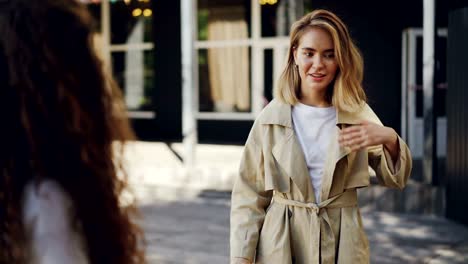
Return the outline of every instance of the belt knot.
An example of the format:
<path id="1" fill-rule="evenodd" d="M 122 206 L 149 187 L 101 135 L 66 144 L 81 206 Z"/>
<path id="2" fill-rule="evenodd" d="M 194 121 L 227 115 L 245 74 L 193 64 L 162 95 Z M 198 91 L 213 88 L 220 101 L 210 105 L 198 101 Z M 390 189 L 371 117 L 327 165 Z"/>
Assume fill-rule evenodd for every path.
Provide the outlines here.
<path id="1" fill-rule="evenodd" d="M 307 208 L 313 210 L 311 211 L 318 215 L 320 211 L 320 207 L 317 204 L 313 203 L 307 203 Z"/>

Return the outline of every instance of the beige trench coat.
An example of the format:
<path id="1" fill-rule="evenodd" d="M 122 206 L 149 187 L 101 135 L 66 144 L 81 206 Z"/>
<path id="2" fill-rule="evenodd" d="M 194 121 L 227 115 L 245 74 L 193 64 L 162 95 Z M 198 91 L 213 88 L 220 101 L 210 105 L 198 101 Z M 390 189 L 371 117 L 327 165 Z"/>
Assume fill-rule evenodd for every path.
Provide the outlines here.
<path id="1" fill-rule="evenodd" d="M 395 165 L 382 145 L 355 152 L 351 152 L 348 148 L 339 147 L 338 134 L 340 128 L 357 124 L 363 120 L 382 124 L 370 107 L 366 105 L 361 112 L 352 114 L 338 111 L 336 131 L 332 137 L 325 165 L 321 193 L 322 201 L 317 203 L 303 153 L 293 130 L 290 105 L 273 100 L 262 112 L 254 124 L 246 143 L 240 166 L 240 172 L 233 189 L 231 211 L 231 259 L 238 257 L 246 258 L 257 263 L 277 264 L 360 263 L 369 263 L 369 247 L 367 238 L 363 230 L 360 212 L 358 208 L 356 189 L 370 185 L 369 165 L 374 169 L 381 184 L 389 187 L 401 189 L 405 186 L 411 172 L 412 162 L 410 152 L 404 141 L 399 137 L 399 155 Z"/>

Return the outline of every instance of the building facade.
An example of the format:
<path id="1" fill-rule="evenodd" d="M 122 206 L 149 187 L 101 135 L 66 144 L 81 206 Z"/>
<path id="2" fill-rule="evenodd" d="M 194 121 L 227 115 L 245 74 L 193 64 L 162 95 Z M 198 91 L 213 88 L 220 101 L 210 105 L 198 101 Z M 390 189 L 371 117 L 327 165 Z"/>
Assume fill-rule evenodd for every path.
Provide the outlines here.
<path id="1" fill-rule="evenodd" d="M 344 20 L 364 57 L 365 75 L 363 84 L 369 99 L 369 103 L 385 125 L 395 128 L 409 144 L 415 159 L 413 179 L 423 181 L 422 170 L 423 148 L 423 81 L 422 68 L 423 44 L 422 40 L 423 14 L 423 1 L 397 1 L 281 0 L 198 0 L 191 2 L 188 13 L 182 13 L 183 1 L 129 0 L 114 0 L 104 1 L 94 0 L 89 2 L 89 8 L 98 20 L 96 27 L 98 43 L 104 59 L 123 90 L 131 119 L 138 136 L 143 140 L 180 141 L 184 139 L 183 125 L 184 105 L 189 101 L 189 112 L 194 124 L 195 134 L 197 142 L 243 144 L 256 117 L 272 98 L 273 88 L 284 64 L 288 48 L 289 29 L 293 22 L 304 14 L 314 9 L 323 8 L 333 11 Z M 435 52 L 436 62 L 434 84 L 434 111 L 436 126 L 436 171 L 430 185 L 445 186 L 449 180 L 452 163 L 446 161 L 448 153 L 457 153 L 450 144 L 458 144 L 451 141 L 449 114 L 455 111 L 448 106 L 449 77 L 447 73 L 451 66 L 446 54 L 460 53 L 447 45 L 451 30 L 461 36 L 464 29 L 449 24 L 449 13 L 456 26 L 465 23 L 462 17 L 452 12 L 468 5 L 465 0 L 450 2 L 436 0 L 435 13 Z M 191 58 L 190 98 L 186 98 L 183 88 L 186 81 L 182 73 L 182 33 L 184 26 L 182 14 L 189 14 L 193 19 L 189 29 L 193 31 L 191 47 L 193 54 Z"/>

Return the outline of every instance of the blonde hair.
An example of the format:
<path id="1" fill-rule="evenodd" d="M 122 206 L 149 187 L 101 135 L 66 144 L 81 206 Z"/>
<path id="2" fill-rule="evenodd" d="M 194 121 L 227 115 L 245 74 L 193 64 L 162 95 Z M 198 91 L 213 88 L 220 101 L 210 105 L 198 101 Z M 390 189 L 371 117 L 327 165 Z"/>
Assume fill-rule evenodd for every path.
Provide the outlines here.
<path id="1" fill-rule="evenodd" d="M 365 103 L 367 99 L 364 91 L 362 87 L 363 71 L 363 59 L 358 49 L 353 42 L 346 26 L 335 14 L 325 10 L 315 10 L 294 23 L 291 29 L 290 38 L 290 44 L 287 63 L 278 81 L 278 84 L 275 90 L 275 97 L 284 102 L 293 105 L 299 101 L 301 81 L 299 74 L 295 66 L 294 53 L 298 46 L 301 38 L 307 30 L 313 27 L 317 27 L 323 29 L 329 33 L 332 38 L 334 44 L 335 56 L 339 69 L 332 84 L 333 88 L 328 88 L 326 99 L 339 110 L 349 112 L 354 112 L 359 110 Z"/>

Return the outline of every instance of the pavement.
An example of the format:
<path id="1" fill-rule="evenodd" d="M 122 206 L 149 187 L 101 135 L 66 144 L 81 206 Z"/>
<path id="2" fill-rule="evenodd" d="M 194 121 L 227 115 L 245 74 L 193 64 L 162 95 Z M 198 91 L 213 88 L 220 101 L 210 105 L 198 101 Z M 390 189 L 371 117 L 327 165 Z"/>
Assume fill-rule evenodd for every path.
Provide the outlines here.
<path id="1" fill-rule="evenodd" d="M 144 230 L 147 243 L 146 253 L 149 263 L 172 264 L 229 263 L 229 227 L 230 191 L 237 169 L 242 150 L 241 146 L 205 145 L 198 145 L 196 151 L 197 163 L 192 169 L 186 169 L 180 159 L 183 155 L 183 146 L 179 144 L 167 144 L 159 142 L 134 142 L 127 149 L 125 154 L 127 170 L 133 192 L 137 199 L 142 215 L 140 223 Z M 369 239 L 371 250 L 371 263 L 406 263 L 455 264 L 468 263 L 468 227 L 461 225 L 442 217 L 424 214 L 395 213 L 378 211 L 372 206 L 364 206 L 361 210 L 365 229 Z"/>

